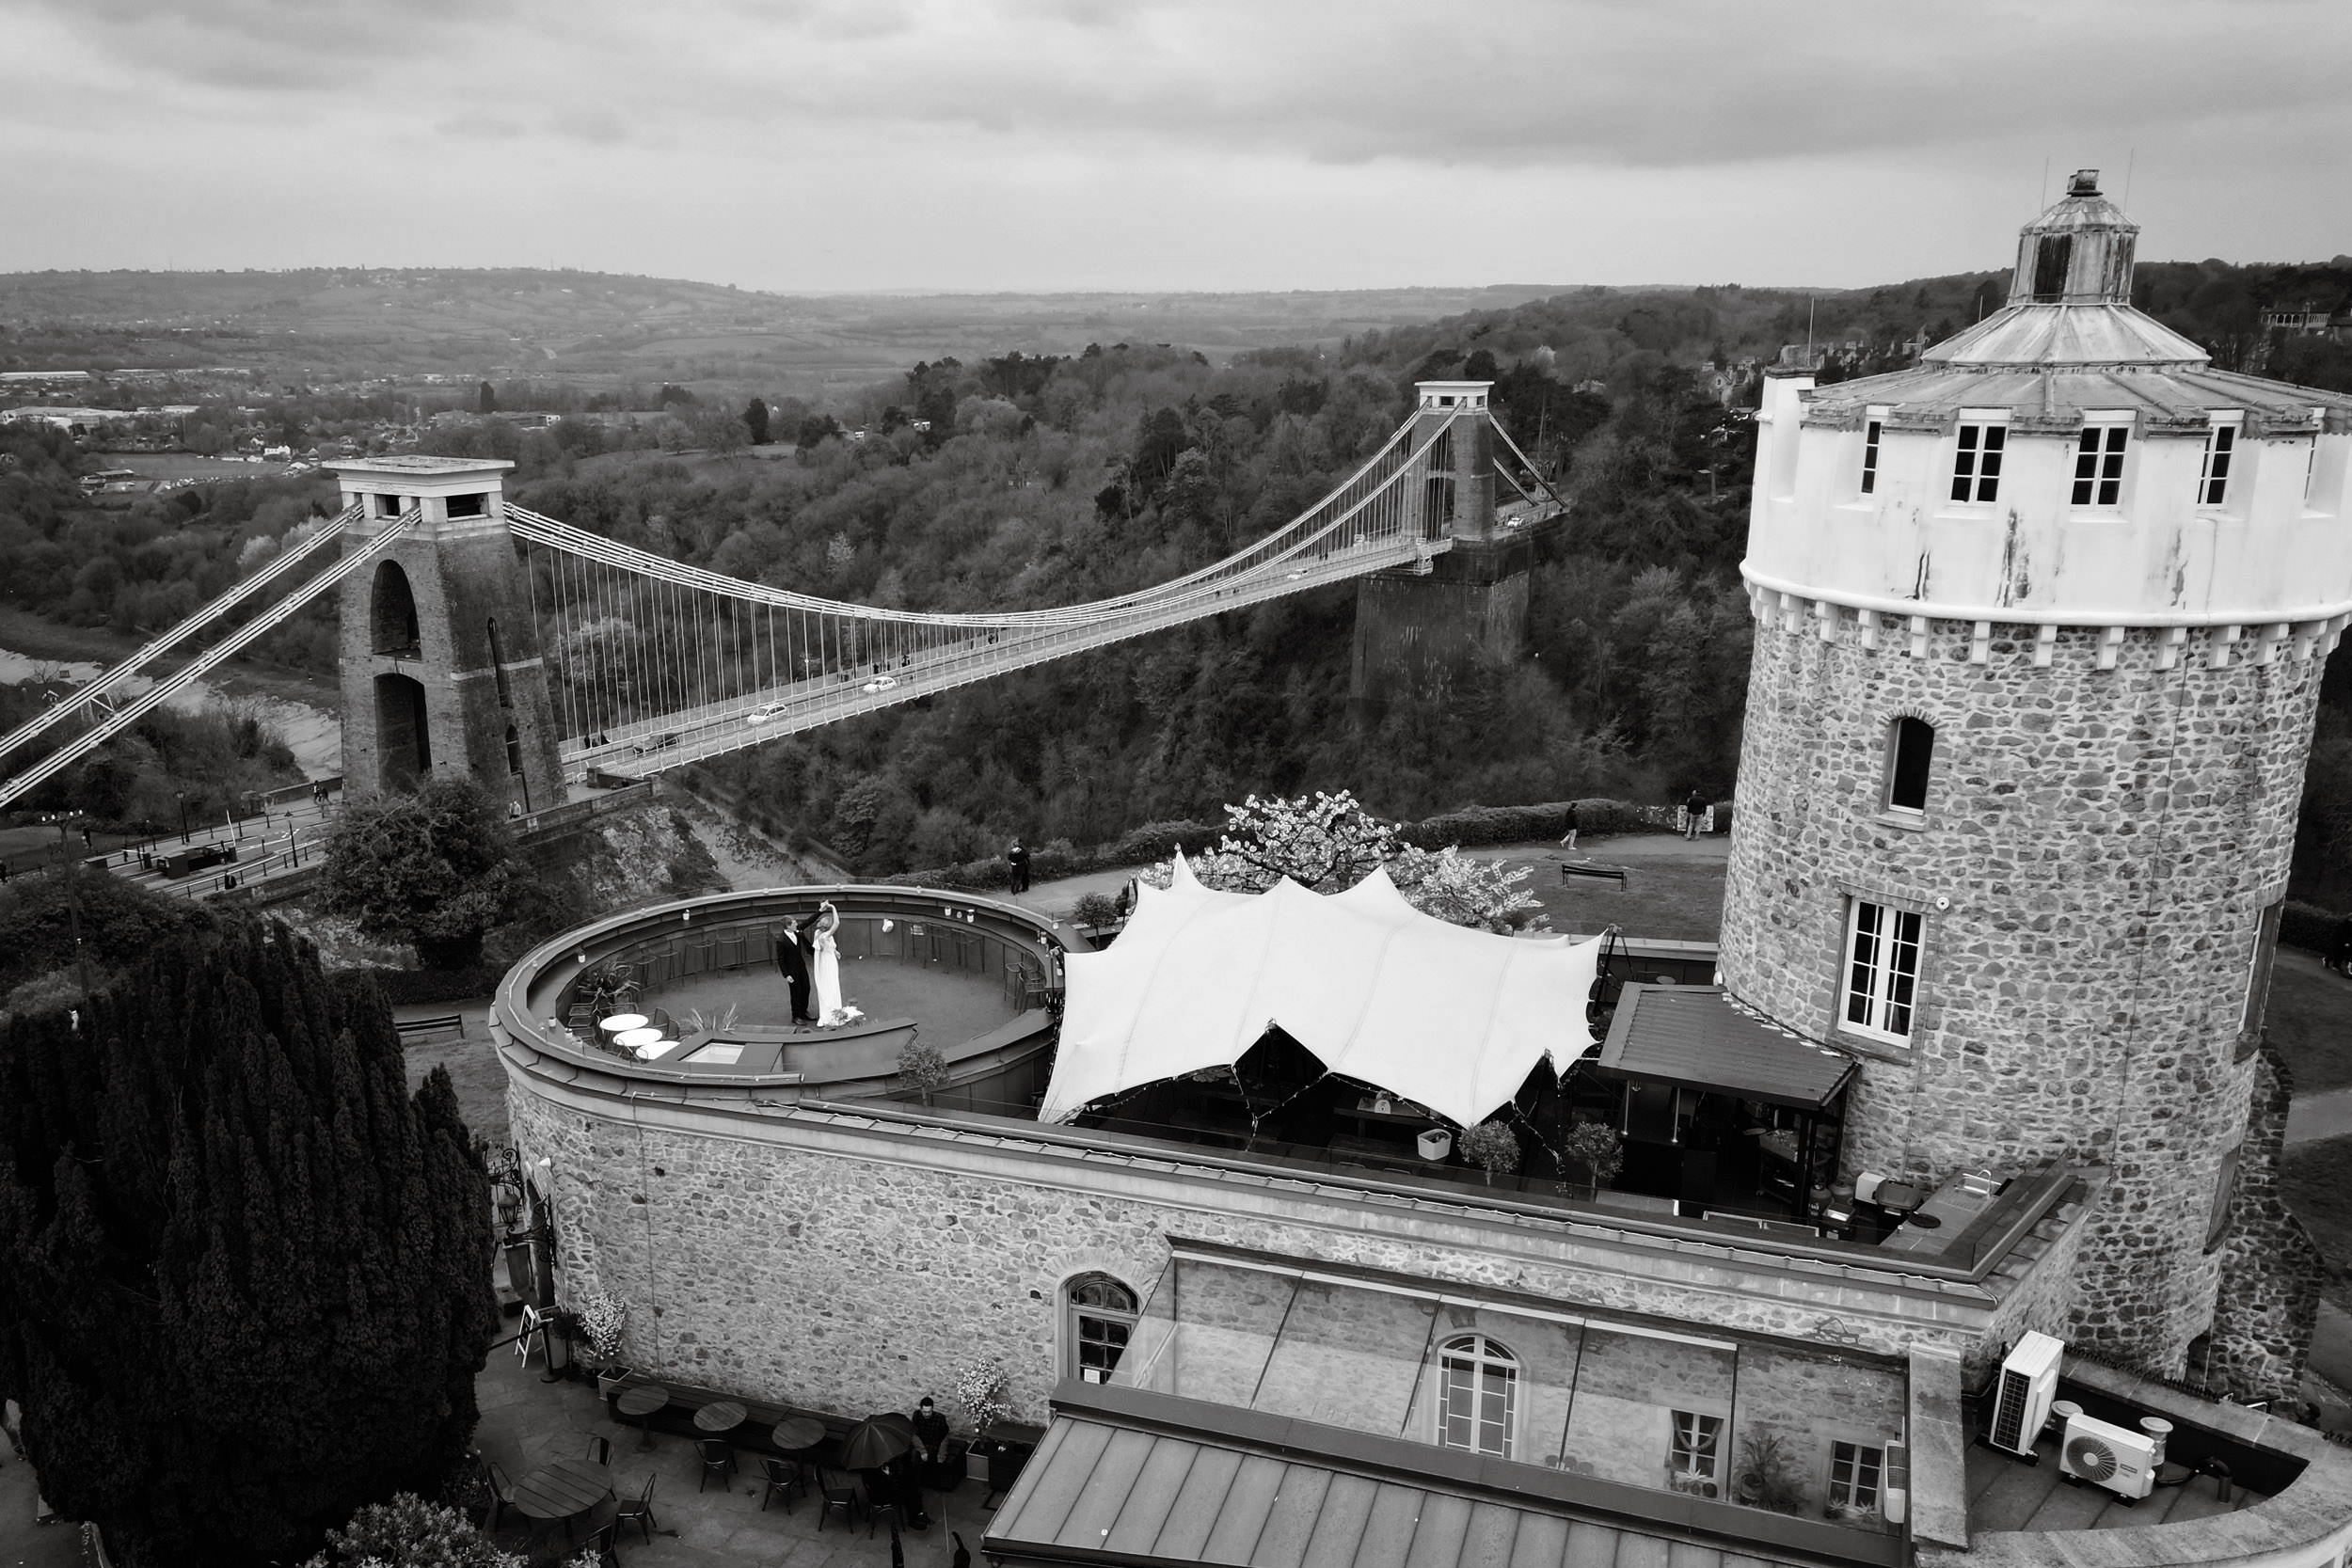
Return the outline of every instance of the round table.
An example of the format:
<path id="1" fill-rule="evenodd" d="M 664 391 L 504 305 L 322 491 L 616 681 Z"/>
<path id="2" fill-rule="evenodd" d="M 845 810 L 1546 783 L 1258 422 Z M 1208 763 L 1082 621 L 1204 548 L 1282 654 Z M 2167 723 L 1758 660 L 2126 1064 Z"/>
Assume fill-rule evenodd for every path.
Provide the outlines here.
<path id="1" fill-rule="evenodd" d="M 699 1431 L 716 1434 L 730 1432 L 742 1423 L 747 1415 L 745 1407 L 736 1402 L 719 1401 L 703 1405 L 694 1413 L 693 1423 Z"/>
<path id="2" fill-rule="evenodd" d="M 638 1418 L 643 1430 L 641 1448 L 648 1449 L 652 1446 L 650 1417 L 669 1404 L 671 1396 L 667 1388 L 659 1385 L 643 1384 L 625 1388 L 616 1398 L 615 1410 L 623 1418 Z"/>
<path id="3" fill-rule="evenodd" d="M 614 1036 L 614 1044 L 619 1048 L 632 1052 L 658 1042 L 663 1037 L 660 1030 L 651 1026 L 641 1026 L 621 1031 Z"/>
<path id="4" fill-rule="evenodd" d="M 607 1017 L 600 1022 L 600 1027 L 608 1033 L 615 1034 L 647 1026 L 650 1021 L 646 1016 L 633 1013 L 623 1013 Z"/>
<path id="5" fill-rule="evenodd" d="M 613 1491 L 609 1468 L 586 1459 L 561 1459 L 529 1474 L 514 1484 L 513 1504 L 529 1518 L 545 1521 L 569 1520 L 588 1512 Z"/>
<path id="6" fill-rule="evenodd" d="M 821 1444 L 827 1435 L 827 1430 L 821 1421 L 805 1418 L 787 1418 L 776 1423 L 771 1433 L 771 1440 L 776 1448 L 787 1454 L 804 1453 Z"/>

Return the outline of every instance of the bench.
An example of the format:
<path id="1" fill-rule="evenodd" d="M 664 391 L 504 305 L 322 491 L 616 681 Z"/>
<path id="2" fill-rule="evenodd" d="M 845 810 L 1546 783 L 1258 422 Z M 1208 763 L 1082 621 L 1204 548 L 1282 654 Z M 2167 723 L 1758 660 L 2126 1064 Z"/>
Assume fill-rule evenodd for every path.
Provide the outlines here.
<path id="1" fill-rule="evenodd" d="M 1608 866 L 1586 862 L 1562 862 L 1561 870 L 1564 880 L 1579 878 L 1615 881 L 1622 891 L 1627 881 L 1627 869 L 1622 866 Z"/>
<path id="2" fill-rule="evenodd" d="M 458 1038 L 467 1038 L 466 1022 L 463 1013 L 439 1016 L 396 1021 L 396 1031 L 405 1045 L 411 1037 L 453 1031 Z"/>
<path id="3" fill-rule="evenodd" d="M 1353 1134 L 1338 1134 L 1329 1139 L 1327 1147 L 1331 1158 L 1338 1163 L 1359 1164 L 1380 1170 L 1405 1174 L 1422 1174 L 1429 1168 L 1429 1163 L 1422 1160 L 1412 1146 Z"/>

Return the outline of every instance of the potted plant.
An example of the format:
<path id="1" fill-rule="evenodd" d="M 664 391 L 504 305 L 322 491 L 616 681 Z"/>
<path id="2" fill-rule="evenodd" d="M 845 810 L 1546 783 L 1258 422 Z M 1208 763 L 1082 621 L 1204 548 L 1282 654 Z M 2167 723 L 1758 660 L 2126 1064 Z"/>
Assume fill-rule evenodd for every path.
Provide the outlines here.
<path id="1" fill-rule="evenodd" d="M 1623 1167 L 1622 1145 L 1616 1132 L 1603 1122 L 1581 1121 L 1571 1128 L 1563 1139 L 1560 1151 L 1564 1158 L 1577 1162 L 1587 1169 L 1597 1189 L 1607 1188 Z"/>
<path id="2" fill-rule="evenodd" d="M 1465 1129 L 1458 1141 L 1464 1157 L 1481 1166 L 1489 1185 L 1497 1174 L 1508 1175 L 1518 1170 L 1520 1161 L 1520 1148 L 1517 1134 L 1510 1127 L 1499 1122 L 1489 1121 Z"/>
<path id="3" fill-rule="evenodd" d="M 1804 1505 L 1802 1487 L 1797 1477 L 1793 1454 L 1785 1440 L 1778 1435 L 1751 1429 L 1740 1440 L 1739 1464 L 1733 1479 L 1734 1498 L 1741 1504 L 1788 1515 L 1798 1513 Z"/>
<path id="4" fill-rule="evenodd" d="M 626 1303 L 613 1296 L 593 1289 L 581 1294 L 576 1315 L 578 1330 L 589 1360 L 595 1363 L 599 1397 L 610 1398 L 632 1370 L 620 1363 L 621 1342 L 627 1316 Z"/>
<path id="5" fill-rule="evenodd" d="M 988 1465 L 1000 1445 L 987 1435 L 991 1427 L 1009 1417 L 1011 1407 L 1008 1394 L 1009 1373 L 1001 1358 L 983 1354 L 961 1364 L 954 1372 L 955 1401 L 973 1428 L 975 1438 L 967 1453 L 967 1473 L 973 1480 L 990 1481 Z"/>

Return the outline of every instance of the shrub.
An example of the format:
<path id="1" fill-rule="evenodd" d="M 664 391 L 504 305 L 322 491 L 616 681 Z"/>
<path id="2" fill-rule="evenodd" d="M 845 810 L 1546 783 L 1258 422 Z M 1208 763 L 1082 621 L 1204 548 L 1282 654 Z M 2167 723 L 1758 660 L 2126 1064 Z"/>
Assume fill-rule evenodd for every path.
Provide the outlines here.
<path id="1" fill-rule="evenodd" d="M 2332 946 L 2335 929 L 2343 917 L 2338 913 L 2309 902 L 2290 899 L 2283 905 L 2279 939 L 2281 943 L 2322 954 L 2328 952 Z"/>
<path id="2" fill-rule="evenodd" d="M 1584 1120 L 1573 1127 L 1563 1140 L 1560 1151 L 1564 1156 L 1584 1164 L 1591 1173 L 1596 1186 L 1606 1187 L 1621 1170 L 1623 1162 L 1622 1147 L 1616 1132 L 1605 1123 Z"/>
<path id="3" fill-rule="evenodd" d="M 484 964 L 446 970 L 373 970 L 365 972 L 374 979 L 389 1005 L 399 1006 L 467 1001 L 491 995 L 505 973 L 501 967 Z"/>
<path id="4" fill-rule="evenodd" d="M 927 1099 L 930 1093 L 947 1083 L 949 1076 L 948 1065 L 938 1048 L 912 1038 L 900 1052 L 898 1058 L 898 1074 L 904 1085 L 920 1091 Z"/>
<path id="5" fill-rule="evenodd" d="M 1490 1179 L 1497 1174 L 1507 1175 L 1518 1170 L 1520 1163 L 1520 1148 L 1516 1132 L 1506 1124 L 1489 1121 L 1464 1129 L 1457 1140 L 1457 1146 L 1465 1158 L 1482 1166 Z"/>
<path id="6" fill-rule="evenodd" d="M 1072 920 L 1081 927 L 1100 927 L 1117 923 L 1120 918 L 1120 901 L 1114 895 L 1093 891 L 1082 896 L 1072 912 Z"/>
<path id="7" fill-rule="evenodd" d="M 369 1505 L 358 1511 L 344 1528 L 327 1532 L 327 1548 L 310 1559 L 302 1568 L 523 1568 L 525 1560 L 498 1548 L 483 1537 L 471 1521 L 453 1508 L 426 1501 L 409 1493 L 399 1493 L 388 1503 Z"/>

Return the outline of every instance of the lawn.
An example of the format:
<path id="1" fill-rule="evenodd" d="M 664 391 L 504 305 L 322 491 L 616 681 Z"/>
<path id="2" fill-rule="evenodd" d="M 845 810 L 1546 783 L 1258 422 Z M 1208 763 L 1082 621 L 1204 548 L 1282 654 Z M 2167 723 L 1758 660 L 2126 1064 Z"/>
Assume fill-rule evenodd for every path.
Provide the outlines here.
<path id="1" fill-rule="evenodd" d="M 435 1066 L 446 1067 L 451 1075 L 461 1111 L 469 1128 L 496 1148 L 511 1142 L 505 1097 L 506 1079 L 485 1028 L 480 1006 L 470 1006 L 467 1038 L 436 1037 L 410 1044 L 405 1052 L 409 1087 L 417 1087 Z"/>
<path id="2" fill-rule="evenodd" d="M 2283 1056 L 2294 1072 L 2296 1094 L 2305 1096 L 2352 1085 L 2352 983 L 2323 968 L 2316 955 L 2282 946 L 2277 956 L 2265 1022 L 2267 1041 Z"/>

